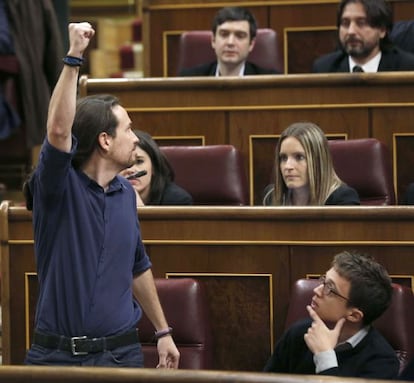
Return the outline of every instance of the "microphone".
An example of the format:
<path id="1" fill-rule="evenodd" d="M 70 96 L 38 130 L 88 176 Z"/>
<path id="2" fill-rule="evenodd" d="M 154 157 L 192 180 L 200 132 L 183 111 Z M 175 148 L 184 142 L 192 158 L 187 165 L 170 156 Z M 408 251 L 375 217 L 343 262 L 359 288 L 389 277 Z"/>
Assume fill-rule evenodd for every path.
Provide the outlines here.
<path id="1" fill-rule="evenodd" d="M 126 177 L 127 180 L 136 179 L 143 176 L 147 174 L 147 171 L 146 170 L 142 170 L 140 171 L 139 171 Z"/>

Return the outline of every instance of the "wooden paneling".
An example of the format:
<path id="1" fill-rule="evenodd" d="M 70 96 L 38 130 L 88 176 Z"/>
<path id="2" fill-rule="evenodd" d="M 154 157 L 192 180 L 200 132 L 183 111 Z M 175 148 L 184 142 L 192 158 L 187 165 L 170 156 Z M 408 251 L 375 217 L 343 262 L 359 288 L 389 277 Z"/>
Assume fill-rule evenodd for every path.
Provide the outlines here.
<path id="1" fill-rule="evenodd" d="M 413 182 L 414 157 L 413 153 L 414 147 L 414 126 L 410 131 L 413 133 L 397 133 L 393 135 L 394 165 L 394 175 L 395 181 L 401 186 L 399 189 L 399 199 L 401 200 L 404 196 L 407 188 L 409 184 Z"/>
<path id="2" fill-rule="evenodd" d="M 312 63 L 315 58 L 332 51 L 335 47 L 334 40 L 336 36 L 335 31 L 337 2 L 332 2 L 312 1 L 308 2 L 285 4 L 276 4 L 270 8 L 269 23 L 269 27 L 275 29 L 278 33 L 279 39 L 279 43 L 283 50 L 285 63 L 285 73 L 305 73 L 311 71 Z"/>
<path id="3" fill-rule="evenodd" d="M 272 307 L 273 297 L 272 274 L 214 273 L 190 273 L 167 273 L 168 278 L 187 276 L 195 278 L 204 285 L 209 303 L 209 312 L 213 327 L 214 351 L 212 369 L 238 370 L 241 365 L 245 371 L 258 371 L 263 366 L 262 362 L 267 360 L 272 344 L 269 340 L 273 339 L 272 332 Z M 241 339 L 255 339 L 255 342 L 240 342 Z M 247 361 L 245 355 L 256 355 Z M 238 349 L 236 354 L 227 351 Z"/>
<path id="4" fill-rule="evenodd" d="M 414 182 L 414 108 L 407 105 L 407 107 L 397 107 L 378 110 L 373 114 L 372 131 L 372 135 L 386 143 L 388 147 L 392 149 L 393 155 L 394 182 L 397 187 L 398 200 L 401 200 L 409 183 Z"/>
<path id="5" fill-rule="evenodd" d="M 226 124 L 225 117 L 222 112 L 209 111 L 204 112 L 189 111 L 185 113 L 167 112 L 161 114 L 157 112 L 144 113 L 132 111 L 130 114 L 134 129 L 140 129 L 150 132 L 154 137 L 164 137 L 163 144 L 167 144 L 166 137 L 176 137 L 169 142 L 175 145 L 180 143 L 184 144 L 191 145 L 190 138 L 193 137 L 193 142 L 197 142 L 197 145 L 203 144 L 207 145 L 220 144 L 227 140 L 226 133 Z"/>
<path id="6" fill-rule="evenodd" d="M 103 17 L 113 17 L 138 16 L 140 12 L 140 6 L 141 0 L 69 0 L 71 18 L 76 18 L 80 20 L 90 20 L 90 18 Z"/>
<path id="7" fill-rule="evenodd" d="M 284 56 L 286 72 L 290 74 L 301 73 L 308 73 L 312 72 L 312 63 L 319 57 L 327 52 L 335 51 L 338 43 L 337 36 L 337 32 L 335 27 L 298 27 L 296 28 L 285 28 L 284 33 Z M 312 50 L 308 48 L 312 46 Z"/>
<path id="8" fill-rule="evenodd" d="M 311 274 L 321 274 L 328 270 L 333 254 L 345 249 L 358 249 L 376 256 L 398 280 L 412 282 L 414 275 L 414 207 L 320 207 L 298 208 L 242 207 L 193 207 L 142 207 L 138 211 L 145 246 L 153 264 L 153 272 L 156 277 L 179 277 L 187 274 L 199 279 L 206 287 L 213 324 L 215 342 L 214 361 L 216 369 L 260 371 L 271 351 L 274 343 L 282 334 L 288 305 L 290 288 L 295 280 Z M 36 294 L 31 280 L 35 271 L 31 214 L 21 207 L 9 207 L 5 201 L 0 208 L 1 234 L 3 342 L 3 364 L 21 364 L 30 338 Z"/>
<path id="9" fill-rule="evenodd" d="M 242 79 L 220 78 L 182 78 L 127 80 L 96 80 L 83 77 L 81 83 L 81 94 L 113 93 L 119 97 L 131 116 L 133 127 L 146 130 L 162 144 L 188 144 L 192 137 L 202 137 L 205 145 L 218 144 L 232 144 L 243 153 L 250 184 L 250 204 L 260 204 L 264 185 L 270 180 L 273 157 L 272 139 L 283 131 L 289 124 L 299 121 L 311 121 L 317 123 L 328 137 L 353 139 L 371 137 L 384 141 L 392 153 L 396 189 L 400 199 L 409 181 L 414 181 L 412 173 L 414 162 L 412 133 L 414 117 L 414 72 L 396 72 L 358 75 L 344 74 L 332 74 L 257 76 Z"/>

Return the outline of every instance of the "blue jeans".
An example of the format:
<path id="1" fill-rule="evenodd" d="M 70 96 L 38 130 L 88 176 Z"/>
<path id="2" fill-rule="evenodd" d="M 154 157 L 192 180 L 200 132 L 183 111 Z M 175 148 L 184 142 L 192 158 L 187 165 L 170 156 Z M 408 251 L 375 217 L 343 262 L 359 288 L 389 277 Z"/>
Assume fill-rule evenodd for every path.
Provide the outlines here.
<path id="1" fill-rule="evenodd" d="M 89 366 L 122 367 L 143 367 L 144 359 L 140 342 L 125 346 L 114 349 L 97 353 L 91 353 L 87 355 L 72 355 L 71 352 L 54 349 L 50 349 L 34 344 L 33 343 L 26 355 L 25 362 L 26 365 L 50 365 L 73 366 Z"/>

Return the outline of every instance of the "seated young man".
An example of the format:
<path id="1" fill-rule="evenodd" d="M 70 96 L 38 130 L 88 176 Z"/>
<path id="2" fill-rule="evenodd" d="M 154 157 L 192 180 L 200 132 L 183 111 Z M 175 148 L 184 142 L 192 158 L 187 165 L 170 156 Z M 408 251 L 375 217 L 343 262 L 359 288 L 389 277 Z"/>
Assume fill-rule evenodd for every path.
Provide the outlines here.
<path id="1" fill-rule="evenodd" d="M 263 371 L 270 372 L 304 374 L 315 374 L 378 379 L 392 379 L 398 376 L 399 362 L 394 350 L 377 330 L 371 326 L 372 322 L 382 314 L 390 304 L 392 296 L 392 288 L 391 281 L 385 269 L 370 257 L 357 253 L 343 252 L 335 255 L 331 267 L 314 290 L 314 295 L 307 308 L 310 318 L 297 322 L 288 329 L 276 345 L 275 349 Z"/>
<path id="2" fill-rule="evenodd" d="M 253 49 L 256 41 L 257 24 L 255 18 L 247 9 L 240 7 L 225 7 L 218 11 L 213 21 L 212 30 L 212 39 L 211 44 L 217 57 L 217 61 L 206 63 L 200 66 L 184 69 L 178 74 L 181 76 L 235 76 L 254 75 L 277 74 L 275 70 L 260 67 L 246 60 L 249 54 Z"/>

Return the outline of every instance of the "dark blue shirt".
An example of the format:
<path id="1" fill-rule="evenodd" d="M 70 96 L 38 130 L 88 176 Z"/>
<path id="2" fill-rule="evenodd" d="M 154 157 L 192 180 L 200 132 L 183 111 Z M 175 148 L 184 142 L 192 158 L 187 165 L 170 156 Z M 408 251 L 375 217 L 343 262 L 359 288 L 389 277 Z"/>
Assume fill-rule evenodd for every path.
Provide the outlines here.
<path id="1" fill-rule="evenodd" d="M 9 21 L 9 16 L 7 10 L 6 0 L 0 0 L 0 55 L 4 55 L 13 54 L 14 50 L 13 43 L 10 30 Z"/>
<path id="2" fill-rule="evenodd" d="M 150 268 L 151 264 L 142 243 L 133 190 L 128 181 L 121 177 L 115 176 L 106 191 L 83 172 L 72 167 L 71 161 L 77 146 L 77 140 L 73 137 L 73 146 L 70 153 L 61 152 L 52 146 L 45 140 L 40 154 L 39 163 L 29 185 L 33 195 L 33 220 L 37 269 L 40 289 L 35 321 L 35 328 L 42 332 L 70 336 L 84 336 L 95 337 L 106 336 L 126 331 L 136 326 L 141 314 L 141 309 L 133 297 L 132 288 L 133 276 Z"/>

